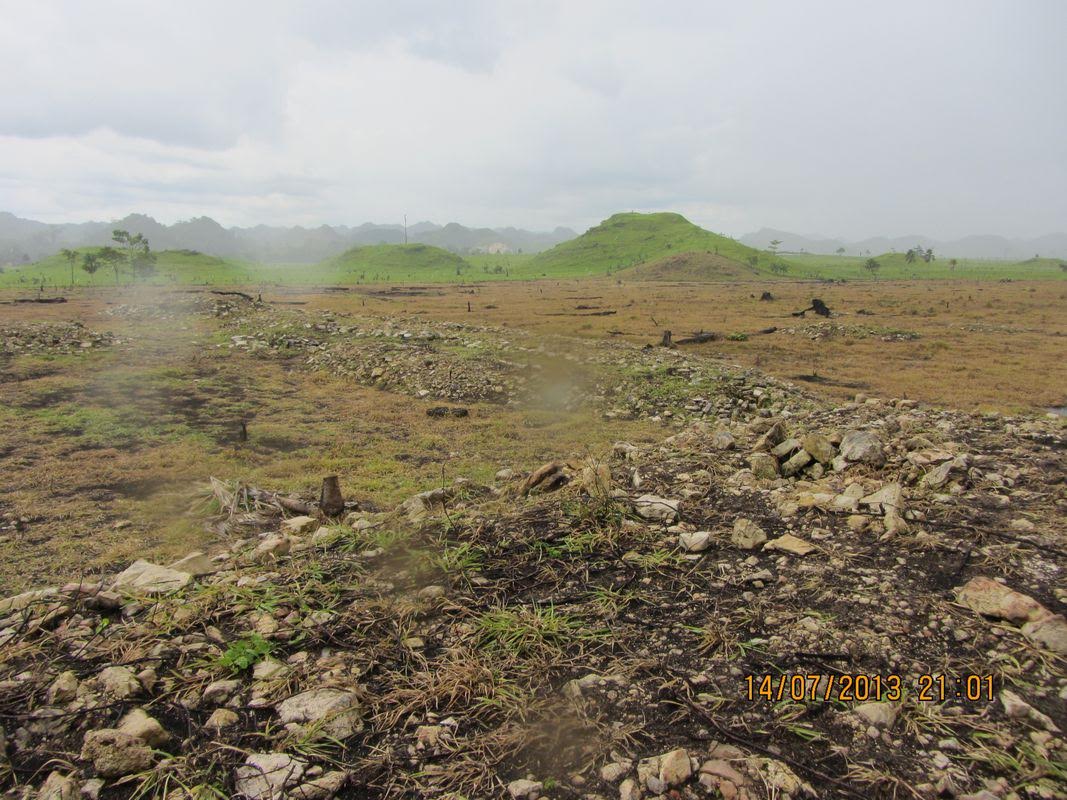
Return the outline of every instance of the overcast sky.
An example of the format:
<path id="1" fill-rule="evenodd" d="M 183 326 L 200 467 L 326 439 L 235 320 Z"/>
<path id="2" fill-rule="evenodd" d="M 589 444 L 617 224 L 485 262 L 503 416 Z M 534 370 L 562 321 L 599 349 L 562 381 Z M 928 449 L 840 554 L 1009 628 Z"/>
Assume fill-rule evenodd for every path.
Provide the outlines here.
<path id="1" fill-rule="evenodd" d="M 841 236 L 994 233 L 1029 236 L 1067 229 L 1067 3 L 1061 0 L 838 2 L 645 2 L 577 0 L 525 2 L 313 2 L 0 1 L 0 210 L 51 222 L 111 219 L 139 210 L 166 222 L 206 214 L 227 225 L 390 222 L 408 219 L 544 229 L 563 224 L 581 229 L 619 210 L 677 210 L 712 230 L 741 234 L 764 226 Z"/>

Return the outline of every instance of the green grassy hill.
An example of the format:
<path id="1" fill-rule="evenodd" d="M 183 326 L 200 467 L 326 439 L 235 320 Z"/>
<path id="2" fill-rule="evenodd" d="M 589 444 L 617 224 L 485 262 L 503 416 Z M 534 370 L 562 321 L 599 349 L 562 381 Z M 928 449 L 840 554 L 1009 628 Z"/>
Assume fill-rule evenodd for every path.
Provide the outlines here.
<path id="1" fill-rule="evenodd" d="M 341 255 L 323 262 L 323 267 L 336 273 L 336 280 L 345 281 L 354 279 L 364 281 L 413 279 L 418 280 L 455 278 L 471 271 L 471 265 L 460 256 L 438 247 L 422 244 L 389 245 L 385 244 L 352 248 Z"/>
<path id="2" fill-rule="evenodd" d="M 532 259 L 531 266 L 549 273 L 573 269 L 589 274 L 605 273 L 660 261 L 681 254 L 696 253 L 718 257 L 719 267 L 726 267 L 728 262 L 762 271 L 775 262 L 784 260 L 700 228 L 677 213 L 620 213 L 613 216 L 576 238 L 537 255 Z M 674 264 L 683 273 L 692 274 L 691 265 L 685 262 L 669 262 L 656 268 L 660 279 L 669 279 L 670 266 Z"/>

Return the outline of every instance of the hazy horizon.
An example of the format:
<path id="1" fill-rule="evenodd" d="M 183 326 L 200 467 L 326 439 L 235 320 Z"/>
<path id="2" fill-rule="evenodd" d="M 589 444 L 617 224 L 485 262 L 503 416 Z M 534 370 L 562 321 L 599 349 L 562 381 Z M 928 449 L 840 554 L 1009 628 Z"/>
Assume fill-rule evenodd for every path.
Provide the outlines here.
<path id="1" fill-rule="evenodd" d="M 901 3 L 874 9 L 838 1 L 793 5 L 702 3 L 655 9 L 639 3 L 528 4 L 318 3 L 296 7 L 284 3 L 98 4 L 54 3 L 31 6 L 1 0 L 0 83 L 7 103 L 0 115 L 0 210 L 50 223 L 116 219 L 136 211 L 166 223 L 207 215 L 224 226 L 397 224 L 424 220 L 548 231 L 561 226 L 581 231 L 617 211 L 675 210 L 705 228 L 737 236 L 767 228 L 852 240 L 917 234 L 947 240 L 981 233 L 1023 238 L 1062 232 L 1067 226 L 1067 93 L 1062 92 L 1067 5 L 1055 1 Z"/>

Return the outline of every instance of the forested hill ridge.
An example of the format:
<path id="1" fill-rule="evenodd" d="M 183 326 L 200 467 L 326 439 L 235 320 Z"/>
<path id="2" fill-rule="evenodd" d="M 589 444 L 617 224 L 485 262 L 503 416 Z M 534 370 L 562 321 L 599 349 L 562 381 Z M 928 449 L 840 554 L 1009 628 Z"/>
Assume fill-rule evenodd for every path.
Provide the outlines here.
<path id="1" fill-rule="evenodd" d="M 156 250 L 193 250 L 221 257 L 232 257 L 267 263 L 310 263 L 337 256 L 353 247 L 384 244 L 402 244 L 406 241 L 404 225 L 366 223 L 356 226 L 282 227 L 278 226 L 224 227 L 206 215 L 167 226 L 144 214 L 131 214 L 118 221 L 52 224 L 17 217 L 9 212 L 0 212 L 0 265 L 27 263 L 52 254 L 60 249 L 108 245 L 115 228 L 146 236 Z M 560 226 L 551 231 L 538 232 L 515 228 L 470 228 L 454 222 L 442 226 L 431 222 L 420 222 L 407 227 L 407 242 L 429 244 L 454 252 L 539 252 L 577 235 L 575 231 Z"/>

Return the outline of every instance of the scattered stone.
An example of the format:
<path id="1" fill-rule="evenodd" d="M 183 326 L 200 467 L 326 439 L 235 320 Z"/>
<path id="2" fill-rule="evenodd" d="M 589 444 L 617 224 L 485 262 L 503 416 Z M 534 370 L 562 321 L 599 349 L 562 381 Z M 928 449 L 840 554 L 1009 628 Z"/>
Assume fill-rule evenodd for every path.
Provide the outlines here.
<path id="1" fill-rule="evenodd" d="M 35 604 L 39 604 L 43 601 L 55 598 L 59 593 L 58 589 L 54 588 L 33 590 L 0 600 L 0 615 L 5 615 L 26 609 Z"/>
<path id="2" fill-rule="evenodd" d="M 981 576 L 974 578 L 957 590 L 957 598 L 960 603 L 980 614 L 999 618 L 1018 623 L 1039 619 L 1049 615 L 1049 611 L 1030 597 L 1015 591 L 1000 583 L 987 577 Z"/>
<path id="3" fill-rule="evenodd" d="M 686 782 L 692 774 L 692 768 L 689 756 L 686 750 L 679 748 L 660 756 L 659 775 L 660 780 L 670 787 L 679 786 Z"/>
<path id="4" fill-rule="evenodd" d="M 763 480 L 772 480 L 779 477 L 779 467 L 777 459 L 768 453 L 764 452 L 754 452 L 749 457 L 749 463 L 751 471 L 756 478 Z"/>
<path id="5" fill-rule="evenodd" d="M 182 589 L 192 581 L 193 577 L 190 573 L 184 572 L 153 564 L 144 560 L 137 560 L 114 579 L 113 585 L 114 589 L 125 589 L 148 595 L 164 594 Z"/>
<path id="6" fill-rule="evenodd" d="M 283 753 L 253 753 L 248 756 L 244 764 L 235 770 L 235 784 L 238 793 L 249 800 L 283 800 L 286 796 L 286 790 L 298 784 L 306 769 L 306 762 Z"/>
<path id="7" fill-rule="evenodd" d="M 679 546 L 688 552 L 701 552 L 709 548 L 712 542 L 712 534 L 707 531 L 699 531 L 695 532 L 684 532 L 679 535 Z"/>
<path id="8" fill-rule="evenodd" d="M 679 510 L 679 501 L 647 494 L 639 497 L 634 501 L 634 507 L 637 514 L 647 520 L 661 522 L 669 524 L 673 522 L 678 518 Z"/>
<path id="9" fill-rule="evenodd" d="M 103 777 L 119 777 L 144 771 L 150 768 L 154 762 L 152 750 L 140 739 L 128 733 L 113 729 L 101 729 L 88 732 L 85 736 L 80 758 L 91 761 L 96 772 Z"/>
<path id="10" fill-rule="evenodd" d="M 894 706 L 887 702 L 869 702 L 858 705 L 854 710 L 856 714 L 867 723 L 881 729 L 888 729 L 892 727 L 898 715 L 898 709 Z"/>
<path id="11" fill-rule="evenodd" d="M 714 449 L 723 450 L 732 450 L 736 445 L 736 441 L 734 436 L 727 430 L 718 430 L 712 437 L 710 443 Z"/>
<path id="12" fill-rule="evenodd" d="M 140 740 L 150 747 L 159 749 L 171 738 L 158 721 L 149 715 L 145 710 L 138 708 L 130 711 L 120 721 L 117 730 L 130 735 Z"/>
<path id="13" fill-rule="evenodd" d="M 791 534 L 783 534 L 785 535 L 769 541 L 763 547 L 763 551 L 776 550 L 786 552 L 800 556 L 806 555 L 816 549 L 813 545 Z"/>
<path id="14" fill-rule="evenodd" d="M 830 464 L 836 455 L 836 449 L 827 437 L 817 434 L 809 434 L 802 439 L 801 445 L 806 452 L 819 463 Z"/>
<path id="15" fill-rule="evenodd" d="M 846 461 L 863 463 L 881 467 L 885 462 L 885 455 L 882 441 L 874 432 L 859 430 L 850 430 L 843 435 L 839 450 L 840 454 Z"/>
<path id="16" fill-rule="evenodd" d="M 781 472 L 783 476 L 790 477 L 796 474 L 805 467 L 812 462 L 812 456 L 804 450 L 799 450 L 781 465 Z"/>
<path id="17" fill-rule="evenodd" d="M 621 783 L 619 787 L 619 800 L 641 800 L 642 796 L 642 792 L 637 781 L 632 778 L 628 778 Z"/>
<path id="18" fill-rule="evenodd" d="M 1029 704 L 1016 694 L 1008 689 L 1003 689 L 999 696 L 1007 717 L 1015 719 L 1025 719 L 1046 730 L 1053 732 L 1059 732 L 1059 728 L 1055 724 L 1052 719 Z"/>
<path id="19" fill-rule="evenodd" d="M 136 676 L 129 668 L 122 666 L 111 666 L 103 669 L 96 677 L 96 682 L 107 695 L 117 699 L 125 699 L 141 693 L 142 687 Z"/>
<path id="20" fill-rule="evenodd" d="M 445 596 L 447 592 L 446 587 L 439 585 L 427 585 L 418 591 L 417 595 L 420 599 L 427 600 L 437 599 Z"/>
<path id="21" fill-rule="evenodd" d="M 68 702 L 74 699 L 77 693 L 80 683 L 73 671 L 67 670 L 60 674 L 48 689 L 47 698 L 50 704 L 60 704 Z"/>
<path id="22" fill-rule="evenodd" d="M 194 551 L 178 561 L 171 564 L 167 568 L 180 572 L 188 573 L 194 577 L 200 577 L 218 572 L 221 568 L 201 551 Z"/>
<path id="23" fill-rule="evenodd" d="M 216 708 L 205 723 L 206 728 L 216 731 L 221 731 L 237 724 L 240 720 L 237 714 L 232 710 L 225 708 Z"/>
<path id="24" fill-rule="evenodd" d="M 291 546 L 291 541 L 289 537 L 285 535 L 272 535 L 263 539 L 256 548 L 254 552 L 254 558 L 257 560 L 267 560 L 276 559 L 286 555 L 290 552 Z"/>
<path id="25" fill-rule="evenodd" d="M 291 697 L 281 702 L 276 708 L 280 721 L 284 724 L 296 724 L 310 727 L 312 732 L 338 739 L 345 739 L 363 728 L 362 710 L 355 693 L 338 689 L 326 688 L 310 690 Z"/>
<path id="26" fill-rule="evenodd" d="M 329 800 L 341 791 L 345 786 L 349 778 L 346 772 L 338 770 L 334 770 L 295 786 L 287 792 L 287 798 L 294 800 Z"/>
<path id="27" fill-rule="evenodd" d="M 744 518 L 739 518 L 735 520 L 731 538 L 732 545 L 744 550 L 751 550 L 766 542 L 768 538 L 766 532 L 751 520 Z"/>
<path id="28" fill-rule="evenodd" d="M 72 778 L 54 770 L 49 775 L 36 794 L 37 800 L 75 800 L 78 794 L 77 784 Z"/>
<path id="29" fill-rule="evenodd" d="M 1021 630 L 1024 636 L 1061 655 L 1067 654 L 1067 617 L 1056 615 L 1027 595 L 1017 592 L 987 577 L 977 576 L 957 590 L 957 601 L 980 614 L 1023 624 Z"/>
<path id="30" fill-rule="evenodd" d="M 315 518 L 307 515 L 293 517 L 286 520 L 282 523 L 282 532 L 292 535 L 300 535 L 313 532 L 319 525 L 319 521 Z"/>
<path id="31" fill-rule="evenodd" d="M 513 781 L 508 784 L 507 789 L 509 796 L 515 800 L 538 800 L 544 785 L 540 782 L 525 779 L 519 779 Z"/>

